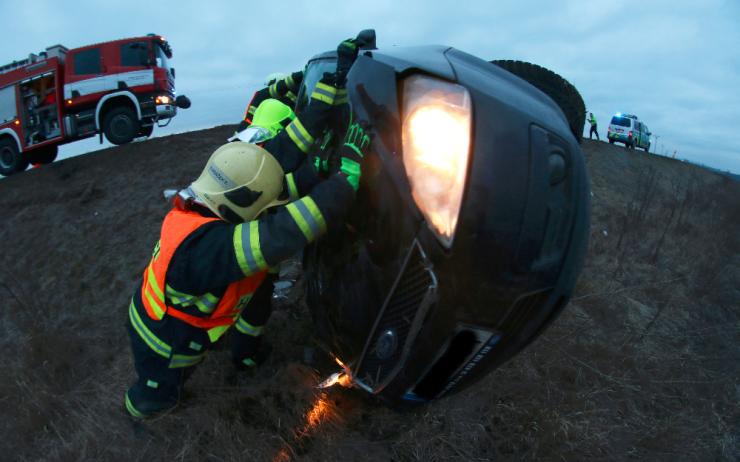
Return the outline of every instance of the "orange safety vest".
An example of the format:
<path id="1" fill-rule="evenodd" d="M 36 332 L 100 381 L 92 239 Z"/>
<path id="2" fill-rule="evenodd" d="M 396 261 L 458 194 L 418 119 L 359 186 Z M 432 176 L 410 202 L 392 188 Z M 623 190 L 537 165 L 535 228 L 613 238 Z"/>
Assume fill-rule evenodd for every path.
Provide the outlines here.
<path id="1" fill-rule="evenodd" d="M 213 334 L 217 337 L 236 321 L 243 307 L 261 284 L 265 277 L 266 270 L 229 284 L 213 312 L 206 317 L 193 316 L 166 304 L 164 291 L 167 271 L 174 253 L 181 243 L 193 232 L 207 223 L 218 220 L 218 218 L 205 217 L 192 211 L 175 208 L 168 213 L 163 222 L 159 241 L 156 246 L 151 260 L 144 272 L 141 291 L 143 304 L 149 317 L 155 320 L 160 320 L 167 314 L 193 326 L 209 330 L 209 335 Z"/>

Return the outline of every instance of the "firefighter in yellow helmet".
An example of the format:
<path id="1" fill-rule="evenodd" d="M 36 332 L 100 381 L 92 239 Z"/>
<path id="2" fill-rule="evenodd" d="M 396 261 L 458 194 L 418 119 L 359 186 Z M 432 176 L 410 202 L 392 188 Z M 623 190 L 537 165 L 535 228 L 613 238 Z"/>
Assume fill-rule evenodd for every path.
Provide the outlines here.
<path id="1" fill-rule="evenodd" d="M 218 148 L 211 156 L 200 176 L 175 197 L 173 209 L 166 215 L 150 261 L 143 273 L 141 284 L 130 302 L 128 329 L 138 378 L 125 394 L 125 407 L 132 416 L 142 418 L 172 408 L 177 404 L 185 382 L 210 347 L 230 329 L 238 333 L 233 352 L 233 360 L 242 367 L 253 367 L 260 362 L 259 338 L 267 317 L 261 310 L 251 311 L 250 299 L 268 291 L 260 291 L 270 268 L 293 255 L 326 232 L 328 227 L 341 222 L 351 203 L 359 184 L 361 162 L 370 145 L 370 138 L 362 127 L 355 124 L 348 129 L 340 152 L 341 167 L 322 182 L 310 161 L 296 158 L 296 152 L 305 153 L 326 128 L 326 121 L 344 84 L 344 73 L 326 74 L 311 96 L 310 110 L 305 110 L 305 123 L 296 118 L 261 144 L 234 141 Z M 347 40 L 339 46 L 344 52 L 339 59 L 355 59 L 356 53 L 347 52 L 354 44 Z M 273 148 L 291 146 L 299 148 L 282 151 Z"/>

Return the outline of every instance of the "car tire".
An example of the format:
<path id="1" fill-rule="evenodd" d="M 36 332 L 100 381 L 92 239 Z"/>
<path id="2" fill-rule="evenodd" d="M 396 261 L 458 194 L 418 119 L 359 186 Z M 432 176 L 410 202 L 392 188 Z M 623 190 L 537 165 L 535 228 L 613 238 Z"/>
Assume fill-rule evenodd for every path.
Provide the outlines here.
<path id="1" fill-rule="evenodd" d="M 0 174 L 7 176 L 23 171 L 28 167 L 29 163 L 28 158 L 19 151 L 14 140 L 9 138 L 0 139 Z"/>
<path id="2" fill-rule="evenodd" d="M 142 126 L 139 131 L 138 136 L 143 137 L 147 137 L 147 138 L 151 136 L 153 132 L 154 125 L 149 125 L 151 126 Z"/>
<path id="3" fill-rule="evenodd" d="M 58 154 L 58 146 L 52 146 L 33 151 L 28 155 L 29 161 L 33 164 L 40 164 L 44 165 L 52 163 L 56 158 Z"/>
<path id="4" fill-rule="evenodd" d="M 120 106 L 112 109 L 105 116 L 103 126 L 104 133 L 106 137 L 112 144 L 119 145 L 125 144 L 131 142 L 139 132 L 140 128 L 140 124 L 136 114 L 133 109 L 125 106 Z"/>
<path id="5" fill-rule="evenodd" d="M 568 122 L 570 129 L 580 144 L 583 130 L 586 117 L 586 111 L 584 102 L 576 87 L 557 74 L 543 67 L 527 62 L 512 60 L 493 60 L 492 63 L 510 72 L 528 82 L 550 97 L 562 110 Z"/>

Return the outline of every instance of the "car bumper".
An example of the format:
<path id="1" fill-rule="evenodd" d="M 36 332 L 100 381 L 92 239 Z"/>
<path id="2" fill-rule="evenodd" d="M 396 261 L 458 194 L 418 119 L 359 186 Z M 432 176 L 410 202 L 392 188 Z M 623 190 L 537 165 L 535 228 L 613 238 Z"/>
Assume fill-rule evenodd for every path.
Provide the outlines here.
<path id="1" fill-rule="evenodd" d="M 173 105 L 167 104 L 156 105 L 156 114 L 159 119 L 165 119 L 174 117 L 177 113 L 177 107 Z"/>

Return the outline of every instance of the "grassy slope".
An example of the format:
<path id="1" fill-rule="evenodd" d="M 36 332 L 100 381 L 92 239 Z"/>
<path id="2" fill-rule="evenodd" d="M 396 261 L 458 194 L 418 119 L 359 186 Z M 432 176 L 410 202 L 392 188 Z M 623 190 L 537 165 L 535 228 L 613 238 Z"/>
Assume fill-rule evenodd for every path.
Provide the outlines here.
<path id="1" fill-rule="evenodd" d="M 223 352 L 212 354 L 189 382 L 191 395 L 183 409 L 145 424 L 132 424 L 121 411 L 121 396 L 131 378 L 131 361 L 124 329 L 127 302 L 149 254 L 159 222 L 167 209 L 160 190 L 181 185 L 196 176 L 212 148 L 229 133 L 226 126 L 134 144 L 64 161 L 1 181 L 0 294 L 4 302 L 0 317 L 3 374 L 0 378 L 0 406 L 3 410 L 1 452 L 10 459 L 83 460 L 252 460 L 365 460 L 624 459 L 732 459 L 738 455 L 740 355 L 740 242 L 740 185 L 693 166 L 600 143 L 583 142 L 593 185 L 593 215 L 589 257 L 572 302 L 552 328 L 525 352 L 469 390 L 417 410 L 400 413 L 378 406 L 355 390 L 337 388 L 320 395 L 312 387 L 319 375 L 302 363 L 304 345 L 310 343 L 310 318 L 300 300 L 300 283 L 287 301 L 277 304 L 267 336 L 276 347 L 270 362 L 255 375 L 234 375 Z M 320 412 L 309 413 L 317 399 L 322 399 Z M 306 428 L 306 414 L 319 423 Z"/>

